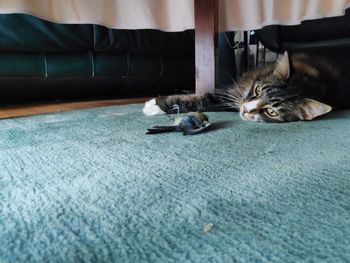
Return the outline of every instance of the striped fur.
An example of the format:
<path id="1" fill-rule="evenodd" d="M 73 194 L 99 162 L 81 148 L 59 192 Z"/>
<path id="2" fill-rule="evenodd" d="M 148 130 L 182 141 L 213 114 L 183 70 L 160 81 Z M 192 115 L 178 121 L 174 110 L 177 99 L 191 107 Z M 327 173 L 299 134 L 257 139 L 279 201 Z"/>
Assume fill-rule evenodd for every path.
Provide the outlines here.
<path id="1" fill-rule="evenodd" d="M 199 111 L 209 111 L 232 110 L 239 111 L 242 119 L 244 120 L 268 122 L 281 122 L 303 120 L 311 120 L 319 116 L 326 114 L 334 108 L 348 108 L 350 97 L 350 75 L 348 69 L 350 69 L 348 61 L 329 59 L 317 57 L 305 54 L 297 54 L 290 57 L 286 52 L 278 62 L 250 71 L 243 75 L 238 84 L 233 83 L 231 86 L 225 88 L 217 89 L 214 94 L 206 94 L 202 96 L 190 95 L 169 96 L 163 99 L 160 98 L 156 99 L 156 104 L 164 113 L 174 113 L 173 105 L 178 105 L 180 112 Z"/>

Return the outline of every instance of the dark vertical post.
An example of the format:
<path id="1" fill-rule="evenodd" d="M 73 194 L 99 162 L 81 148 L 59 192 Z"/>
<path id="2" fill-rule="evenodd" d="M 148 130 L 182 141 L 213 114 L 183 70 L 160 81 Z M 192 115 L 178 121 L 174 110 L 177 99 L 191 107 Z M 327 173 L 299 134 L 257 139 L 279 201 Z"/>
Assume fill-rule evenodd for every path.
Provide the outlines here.
<path id="1" fill-rule="evenodd" d="M 259 47 L 260 49 L 259 45 L 259 41 L 257 38 L 256 47 L 256 65 L 254 66 L 258 67 L 259 65 Z"/>
<path id="2" fill-rule="evenodd" d="M 233 80 L 236 80 L 237 76 L 237 71 L 235 57 L 235 32 L 219 32 L 217 35 L 218 39 L 217 48 L 217 64 L 216 71 L 217 75 L 216 84 L 222 86 L 220 85 L 226 86 L 232 84 Z"/>
<path id="3" fill-rule="evenodd" d="M 248 32 L 250 31 L 245 31 L 243 32 L 244 36 L 244 53 L 243 51 L 244 57 L 244 68 L 243 66 L 244 71 L 247 71 L 249 67 L 249 43 Z"/>
<path id="4" fill-rule="evenodd" d="M 216 72 L 215 73 L 216 63 L 216 43 L 217 19 L 217 0 L 194 0 L 195 8 L 195 50 L 196 84 L 196 94 L 201 95 L 208 92 L 214 92 L 215 88 Z"/>
<path id="5" fill-rule="evenodd" d="M 265 65 L 266 59 L 266 48 L 267 47 L 263 46 L 263 65 Z"/>

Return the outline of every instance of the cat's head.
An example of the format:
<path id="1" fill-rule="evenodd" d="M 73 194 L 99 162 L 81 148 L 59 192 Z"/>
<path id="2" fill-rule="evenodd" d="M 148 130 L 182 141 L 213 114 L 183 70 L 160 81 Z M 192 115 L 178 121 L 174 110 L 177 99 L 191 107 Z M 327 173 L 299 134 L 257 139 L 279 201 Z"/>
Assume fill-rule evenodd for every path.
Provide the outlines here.
<path id="1" fill-rule="evenodd" d="M 305 75 L 298 78 L 291 76 L 291 68 L 288 54 L 286 51 L 282 58 L 276 64 L 248 73 L 242 80 L 239 85 L 239 90 L 240 94 L 239 105 L 240 117 L 245 120 L 268 122 L 282 122 L 302 120 L 311 120 L 332 110 L 332 108 L 325 104 L 309 98 L 312 90 L 311 83 Z"/>

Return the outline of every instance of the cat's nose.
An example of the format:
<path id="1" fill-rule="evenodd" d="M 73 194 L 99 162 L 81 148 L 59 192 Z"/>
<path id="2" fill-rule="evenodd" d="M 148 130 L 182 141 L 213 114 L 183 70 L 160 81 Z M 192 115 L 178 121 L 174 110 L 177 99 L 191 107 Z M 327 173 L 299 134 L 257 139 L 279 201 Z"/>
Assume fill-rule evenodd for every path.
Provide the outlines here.
<path id="1" fill-rule="evenodd" d="M 242 112 L 245 113 L 249 113 L 253 110 L 250 108 L 249 109 L 249 104 L 248 106 L 245 102 L 242 106 Z"/>
<path id="2" fill-rule="evenodd" d="M 245 103 L 243 103 L 242 108 L 242 112 L 245 113 L 251 113 L 256 111 L 258 107 L 259 103 L 259 101 L 255 100 L 254 101 L 250 101 Z"/>

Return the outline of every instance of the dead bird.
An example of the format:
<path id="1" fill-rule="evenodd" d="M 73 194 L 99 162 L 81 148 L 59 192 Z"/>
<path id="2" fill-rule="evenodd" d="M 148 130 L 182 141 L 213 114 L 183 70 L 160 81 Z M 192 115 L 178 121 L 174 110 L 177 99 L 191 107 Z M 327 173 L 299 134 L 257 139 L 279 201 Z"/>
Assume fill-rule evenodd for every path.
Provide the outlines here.
<path id="1" fill-rule="evenodd" d="M 201 112 L 191 112 L 185 115 L 180 115 L 172 116 L 173 125 L 165 126 L 154 126 L 151 128 L 149 128 L 147 134 L 153 134 L 169 132 L 183 132 L 183 135 L 190 135 L 197 134 L 203 131 L 211 125 L 207 115 Z"/>

